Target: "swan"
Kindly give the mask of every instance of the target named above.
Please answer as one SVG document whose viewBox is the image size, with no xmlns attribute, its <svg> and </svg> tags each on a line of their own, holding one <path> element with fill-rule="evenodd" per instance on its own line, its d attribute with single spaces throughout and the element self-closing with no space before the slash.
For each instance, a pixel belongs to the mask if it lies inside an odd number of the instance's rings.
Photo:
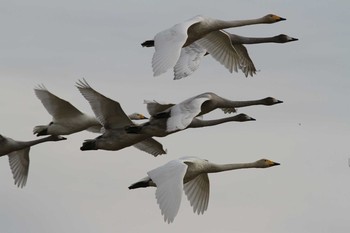
<svg viewBox="0 0 350 233">
<path fill-rule="evenodd" d="M 197 41 L 186 47 L 181 49 L 181 54 L 174 68 L 174 79 L 177 80 L 188 76 L 198 69 L 202 58 L 208 53 L 215 59 L 224 66 L 232 73 L 233 71 L 238 72 L 238 69 L 242 70 L 246 77 L 251 76 L 257 72 L 253 62 L 250 57 L 246 48 L 243 44 L 279 43 L 286 43 L 299 40 L 298 39 L 282 34 L 271 37 L 245 37 L 229 33 L 223 30 L 219 30 L 210 33 Z"/>
<path fill-rule="evenodd" d="M 35 140 L 29 141 L 18 141 L 11 138 L 0 135 L 0 157 L 8 154 L 10 166 L 13 176 L 15 185 L 22 188 L 24 187 L 27 181 L 29 166 L 29 155 L 30 147 L 37 144 L 49 141 L 55 141 L 66 140 L 66 138 L 59 136 L 53 135 Z"/>
<path fill-rule="evenodd" d="M 194 117 L 189 125 L 182 129 L 177 128 L 169 130 L 168 123 L 169 119 L 161 117 L 162 118 L 156 118 L 149 122 L 147 122 L 138 126 L 128 126 L 124 129 L 131 134 L 142 134 L 160 137 L 164 137 L 173 133 L 185 130 L 189 128 L 200 128 L 212 126 L 222 124 L 228 122 L 238 122 L 255 121 L 255 119 L 243 113 L 237 115 L 229 117 L 217 119 L 209 120 L 203 120 L 199 117 Z"/>
<path fill-rule="evenodd" d="M 40 85 L 34 89 L 36 95 L 49 113 L 53 117 L 52 122 L 47 125 L 43 125 L 35 126 L 32 132 L 38 136 L 47 135 L 67 135 L 71 134 L 85 130 L 96 133 L 100 133 L 102 127 L 99 121 L 94 117 L 81 112 L 75 107 L 67 101 L 60 98 L 48 91 L 44 85 Z M 141 114 L 137 113 L 130 114 L 130 118 L 134 120 L 147 119 L 146 117 Z"/>
<path fill-rule="evenodd" d="M 80 92 L 89 103 L 96 117 L 103 126 L 104 128 L 104 133 L 94 139 L 85 140 L 85 141 L 80 149 L 84 151 L 87 150 L 99 150 L 97 149 L 114 151 L 122 149 L 126 147 L 133 146 L 143 151 L 155 156 L 163 154 L 166 154 L 166 150 L 164 150 L 162 144 L 155 140 L 150 135 L 134 134 L 129 134 L 124 130 L 125 126 L 134 125 L 130 118 L 125 114 L 121 106 L 118 102 L 104 96 L 96 91 L 84 80 L 78 80 L 76 86 Z"/>
<path fill-rule="evenodd" d="M 227 21 L 211 18 L 199 15 L 192 18 L 182 23 L 177 24 L 170 28 L 157 33 L 154 38 L 154 42 L 155 52 L 152 59 L 153 76 L 158 76 L 161 74 L 166 72 L 169 68 L 173 68 L 180 56 L 181 48 L 187 46 L 211 32 L 227 28 L 237 27 L 255 24 L 268 24 L 278 22 L 287 19 L 271 14 L 269 14 L 263 17 L 255 19 Z M 148 40 L 141 44 L 147 47 Z"/>
<path fill-rule="evenodd" d="M 151 117 L 149 121 L 138 126 L 133 125 L 125 128 L 128 133 L 139 133 L 148 134 L 154 136 L 162 137 L 174 132 L 180 131 L 190 127 L 191 122 L 195 119 L 196 122 L 203 127 L 208 124 L 204 121 L 199 119 L 198 116 L 201 116 L 218 108 L 220 108 L 226 113 L 232 113 L 236 111 L 236 108 L 254 105 L 275 105 L 283 102 L 272 97 L 268 97 L 260 100 L 240 101 L 233 101 L 223 98 L 212 92 L 207 92 L 190 98 L 178 104 L 165 104 L 163 105 L 154 101 L 146 101 L 147 105 L 147 109 L 152 117 Z M 216 123 L 220 124 L 220 120 Z M 208 126 L 214 125 L 210 123 Z"/>
<path fill-rule="evenodd" d="M 157 201 L 161 210 L 162 215 L 164 215 L 164 221 L 169 223 L 173 222 L 178 212 L 180 206 L 183 189 L 193 209 L 194 213 L 202 214 L 207 210 L 209 199 L 209 186 L 210 188 L 208 173 L 214 173 L 239 169 L 252 168 L 267 168 L 281 164 L 265 159 L 261 159 L 255 162 L 249 163 L 225 164 L 218 164 L 212 163 L 207 160 L 195 157 L 183 157 L 176 160 L 172 160 L 164 165 L 147 172 L 148 176 L 133 184 L 128 187 L 130 189 L 153 187 L 157 188 L 155 193 Z"/>
<path fill-rule="evenodd" d="M 210 33 L 198 40 L 187 46 L 182 48 L 179 59 L 174 67 L 174 80 L 176 80 L 189 76 L 197 70 L 200 64 L 201 60 L 205 55 L 210 54 L 228 69 L 232 73 L 234 69 L 237 72 L 239 68 L 243 71 L 246 77 L 251 76 L 256 73 L 256 69 L 249 55 L 247 49 L 242 45 L 245 44 L 278 43 L 286 43 L 299 40 L 284 34 L 277 35 L 272 37 L 245 37 L 229 33 L 223 30 L 219 30 Z M 154 41 L 151 40 L 144 46 L 149 47 L 154 47 Z"/>
</svg>

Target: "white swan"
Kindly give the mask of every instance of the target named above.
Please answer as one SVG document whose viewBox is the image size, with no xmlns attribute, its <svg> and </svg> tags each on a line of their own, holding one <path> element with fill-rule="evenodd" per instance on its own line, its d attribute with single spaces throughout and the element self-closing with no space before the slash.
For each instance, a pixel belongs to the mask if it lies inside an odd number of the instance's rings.
<svg viewBox="0 0 350 233">
<path fill-rule="evenodd" d="M 29 166 L 29 155 L 30 147 L 37 144 L 49 141 L 58 141 L 67 139 L 60 136 L 56 136 L 52 135 L 47 137 L 35 140 L 29 141 L 19 141 L 0 135 L 0 156 L 8 155 L 9 159 L 10 167 L 13 174 L 14 181 L 16 186 L 23 188 L 27 181 Z"/>
<path fill-rule="evenodd" d="M 253 62 L 250 57 L 247 50 L 243 44 L 279 43 L 286 43 L 299 40 L 298 39 L 282 34 L 271 37 L 244 37 L 229 33 L 223 30 L 219 30 L 210 33 L 190 45 L 186 47 L 182 48 L 180 57 L 177 62 L 174 68 L 174 79 L 177 80 L 189 76 L 199 67 L 201 59 L 208 53 L 216 60 L 227 68 L 231 73 L 234 71 L 238 72 L 238 69 L 242 70 L 246 77 L 251 76 L 257 72 Z"/>
<path fill-rule="evenodd" d="M 212 111 L 220 107 L 225 113 L 231 113 L 236 111 L 235 108 L 236 108 L 254 105 L 272 105 L 284 102 L 271 97 L 258 100 L 242 101 L 232 101 L 219 96 L 214 93 L 208 92 L 190 98 L 178 104 L 173 105 L 171 104 L 160 104 L 154 101 L 150 101 L 146 102 L 148 111 L 152 116 L 149 121 L 138 126 L 131 126 L 126 128 L 127 133 L 136 133 L 147 134 L 160 137 L 165 136 L 171 133 L 186 129 L 192 127 L 191 124 L 195 120 L 197 125 L 208 126 L 214 125 L 213 122 L 209 123 L 199 119 L 197 117 Z M 217 124 L 224 123 L 217 120 Z M 233 120 L 236 118 L 227 118 Z"/>
<path fill-rule="evenodd" d="M 80 92 L 89 103 L 97 118 L 104 128 L 104 133 L 95 139 L 86 140 L 80 150 L 97 150 L 99 149 L 116 151 L 130 146 L 134 146 L 139 149 L 155 156 L 163 154 L 166 154 L 166 150 L 164 150 L 162 144 L 152 138 L 148 135 L 134 134 L 130 134 L 126 133 L 124 128 L 130 125 L 134 125 L 130 118 L 126 115 L 118 102 L 104 96 L 96 91 L 83 79 L 78 81 L 76 85 Z"/>
<path fill-rule="evenodd" d="M 180 56 L 181 48 L 187 46 L 211 32 L 222 29 L 242 26 L 255 24 L 272 23 L 278 22 L 285 19 L 281 17 L 271 14 L 257 19 L 243 20 L 225 21 L 202 16 L 197 16 L 182 23 L 177 24 L 170 28 L 157 33 L 154 38 L 154 42 L 155 52 L 152 59 L 152 64 L 154 77 L 166 72 L 170 68 L 174 67 Z M 141 45 L 147 46 L 148 40 Z"/>
<path fill-rule="evenodd" d="M 148 176 L 130 186 L 129 189 L 143 188 L 152 186 L 157 187 L 155 195 L 165 222 L 172 223 L 177 214 L 180 206 L 183 189 L 195 213 L 202 214 L 207 210 L 209 199 L 209 180 L 208 173 L 213 173 L 246 168 L 267 168 L 281 164 L 266 159 L 262 159 L 251 163 L 225 164 L 215 164 L 203 159 L 195 157 L 184 157 L 179 159 L 170 161 L 164 165 L 152 170 L 146 173 Z"/>
<path fill-rule="evenodd" d="M 34 126 L 33 133 L 38 136 L 45 135 L 67 135 L 71 134 L 85 130 L 96 133 L 100 133 L 102 125 L 100 123 L 95 117 L 83 113 L 67 101 L 60 98 L 48 91 L 45 86 L 40 85 L 34 89 L 35 93 L 51 116 L 53 117 L 52 122 L 47 125 Z M 130 115 L 131 119 L 148 119 L 140 113 L 134 113 Z"/>
</svg>

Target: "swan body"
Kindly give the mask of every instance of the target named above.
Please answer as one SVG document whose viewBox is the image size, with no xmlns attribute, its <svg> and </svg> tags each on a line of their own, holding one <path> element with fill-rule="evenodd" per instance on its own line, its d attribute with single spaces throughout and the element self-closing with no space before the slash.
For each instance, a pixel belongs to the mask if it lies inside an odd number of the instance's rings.
<svg viewBox="0 0 350 233">
<path fill-rule="evenodd" d="M 11 138 L 0 135 L 0 157 L 8 154 L 10 166 L 16 186 L 23 188 L 26 184 L 28 175 L 29 167 L 29 155 L 30 147 L 37 144 L 49 141 L 58 141 L 67 139 L 60 136 L 51 135 L 47 137 L 35 140 L 29 141 L 18 141 Z"/>
<path fill-rule="evenodd" d="M 96 133 L 100 132 L 102 127 L 96 118 L 83 113 L 67 101 L 60 98 L 48 91 L 45 86 L 41 85 L 34 89 L 36 95 L 42 103 L 53 119 L 48 125 L 42 125 L 34 127 L 33 132 L 35 134 L 38 136 L 45 135 L 67 135 L 86 130 Z"/>
<path fill-rule="evenodd" d="M 81 150 L 99 150 L 97 149 L 114 151 L 122 149 L 126 147 L 133 146 L 139 149 L 155 156 L 163 154 L 166 154 L 166 150 L 164 150 L 162 144 L 152 138 L 148 135 L 134 134 L 127 134 L 124 128 L 130 125 L 135 125 L 127 115 L 126 115 L 118 102 L 104 96 L 96 91 L 84 80 L 79 80 L 76 85 L 80 92 L 89 103 L 96 117 L 102 125 L 104 129 L 104 133 L 96 138 L 87 140 L 82 144 Z"/>
<path fill-rule="evenodd" d="M 181 54 L 174 68 L 174 79 L 177 80 L 188 76 L 197 70 L 203 57 L 208 53 L 221 64 L 223 65 L 232 73 L 233 71 L 238 72 L 238 69 L 242 70 L 246 77 L 252 76 L 257 72 L 253 62 L 250 57 L 246 48 L 243 44 L 279 43 L 286 43 L 299 40 L 298 39 L 282 34 L 271 37 L 245 37 L 229 33 L 223 30 L 219 30 L 210 33 L 188 46 L 181 49 Z"/>
<path fill-rule="evenodd" d="M 170 28 L 157 33 L 154 38 L 154 42 L 155 52 L 152 59 L 152 64 L 154 76 L 158 76 L 161 74 L 166 72 L 169 68 L 173 68 L 177 62 L 180 56 L 181 48 L 189 45 L 211 32 L 227 28 L 238 27 L 247 25 L 278 22 L 286 19 L 275 15 L 270 14 L 263 17 L 256 19 L 245 20 L 225 21 L 211 18 L 199 15 L 192 18 L 182 23 L 177 24 Z M 147 46 L 147 41 L 142 44 Z"/>
<path fill-rule="evenodd" d="M 48 91 L 45 86 L 41 85 L 34 89 L 37 97 L 39 98 L 46 109 L 53 118 L 51 122 L 47 125 L 43 125 L 35 126 L 32 132 L 38 136 L 47 135 L 67 135 L 71 134 L 85 130 L 96 133 L 100 133 L 102 129 L 101 123 L 94 117 L 81 112 L 75 107 L 67 101 L 60 98 Z M 128 116 L 133 120 L 148 119 L 140 113 L 134 113 Z"/>
<path fill-rule="evenodd" d="M 161 137 L 161 136 L 165 136 L 171 133 L 193 127 L 194 123 L 191 123 L 195 120 L 197 125 L 208 126 L 212 126 L 213 124 L 199 119 L 198 116 L 201 116 L 218 108 L 220 108 L 226 113 L 231 113 L 236 111 L 236 108 L 254 105 L 272 105 L 282 103 L 282 101 L 269 97 L 260 100 L 240 101 L 232 101 L 221 97 L 212 92 L 208 92 L 190 98 L 178 104 L 162 104 L 155 101 L 146 101 L 148 110 L 151 116 L 152 116 L 149 121 L 141 125 L 127 128 L 128 133 L 143 133 Z M 217 124 L 224 123 L 217 120 Z M 227 118 L 234 121 L 236 118 Z"/>
<path fill-rule="evenodd" d="M 170 161 L 164 165 L 147 172 L 147 176 L 139 181 L 129 186 L 129 189 L 133 189 L 149 187 L 157 187 L 155 195 L 165 221 L 169 223 L 173 222 L 178 212 L 180 205 L 183 191 L 184 191 L 195 213 L 199 214 L 203 214 L 207 209 L 209 201 L 209 180 L 208 173 L 213 173 L 239 169 L 252 168 L 267 168 L 281 164 L 266 159 L 262 159 L 251 163 L 227 164 L 216 164 L 212 163 L 207 160 L 195 157 L 184 157 L 179 159 Z"/>
</svg>

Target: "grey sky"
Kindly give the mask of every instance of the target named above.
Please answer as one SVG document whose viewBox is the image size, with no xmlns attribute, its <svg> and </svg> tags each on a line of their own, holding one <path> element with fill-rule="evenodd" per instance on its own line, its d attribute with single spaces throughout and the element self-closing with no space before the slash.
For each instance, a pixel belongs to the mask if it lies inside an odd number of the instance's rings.
<svg viewBox="0 0 350 233">
<path fill-rule="evenodd" d="M 67 141 L 43 144 L 33 147 L 30 154 L 31 162 L 27 186 L 23 189 L 15 188 L 6 156 L 0 159 L 0 233 L 137 232 L 292 232 L 350 232 L 349 215 L 350 206 L 349 167 L 350 110 L 348 106 L 350 84 L 348 64 L 350 33 L 348 22 L 349 1 L 241 1 L 125 1 L 4 1 L 0 3 L 0 26 L 1 134 L 20 140 L 33 140 L 32 128 L 36 125 L 49 123 L 51 118 L 33 92 L 35 86 L 42 83 L 54 94 L 69 101 L 82 111 L 92 114 L 89 105 L 73 85 L 83 76 L 93 88 L 120 103 L 127 114 L 137 111 L 147 114 L 143 99 L 178 102 L 203 92 L 212 91 L 223 97 L 236 100 L 257 99 L 270 96 L 283 100 L 284 104 L 268 107 L 262 106 L 242 108 L 238 111 L 256 118 L 257 122 L 231 123 L 204 129 L 189 130 L 158 139 L 168 150 L 168 154 L 155 158 L 134 148 L 127 148 L 116 152 L 98 151 L 81 152 L 79 148 L 84 139 L 95 138 L 95 134 L 84 132 L 69 136 Z M 297 42 L 283 44 L 247 45 L 250 54 L 259 72 L 255 77 L 246 79 L 242 73 L 231 74 L 220 64 L 208 56 L 197 71 L 189 78 L 173 82 L 171 71 L 156 78 L 152 77 L 151 61 L 153 48 L 141 48 L 140 43 L 153 37 L 159 31 L 199 14 L 226 20 L 256 18 L 270 13 L 279 15 L 288 19 L 277 24 L 250 26 L 227 30 L 243 36 L 271 36 L 283 33 L 298 38 Z M 181 156 L 198 156 L 217 163 L 250 162 L 264 157 L 281 163 L 281 166 L 262 170 L 244 170 L 210 175 L 211 193 L 208 211 L 202 216 L 195 216 L 185 196 L 173 225 L 164 223 L 155 199 L 153 188 L 129 191 L 126 187 L 146 175 L 147 171 Z M 221 111 L 214 111 L 207 118 L 224 116 Z"/>
</svg>

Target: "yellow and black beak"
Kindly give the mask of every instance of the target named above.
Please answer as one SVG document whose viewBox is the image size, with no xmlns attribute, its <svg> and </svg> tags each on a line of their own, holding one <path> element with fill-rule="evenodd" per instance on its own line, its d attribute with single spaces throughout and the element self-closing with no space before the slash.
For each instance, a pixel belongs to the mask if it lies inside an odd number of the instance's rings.
<svg viewBox="0 0 350 233">
<path fill-rule="evenodd" d="M 277 166 L 281 164 L 276 162 L 270 161 L 268 161 L 270 167 L 271 166 Z"/>
</svg>

